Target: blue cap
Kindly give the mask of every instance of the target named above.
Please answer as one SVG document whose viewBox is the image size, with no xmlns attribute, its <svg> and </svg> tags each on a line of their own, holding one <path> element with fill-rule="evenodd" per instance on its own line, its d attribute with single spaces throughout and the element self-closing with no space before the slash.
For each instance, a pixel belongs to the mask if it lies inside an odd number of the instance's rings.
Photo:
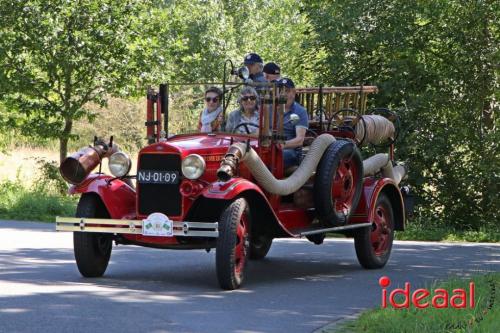
<svg viewBox="0 0 500 333">
<path fill-rule="evenodd" d="M 280 68 L 277 64 L 273 62 L 269 62 L 268 64 L 267 62 L 263 68 L 263 72 L 267 74 L 277 75 L 280 74 Z"/>
<path fill-rule="evenodd" d="M 278 79 L 278 84 L 284 86 L 288 88 L 295 88 L 295 85 L 293 81 L 289 78 L 283 78 L 279 80 Z"/>
<path fill-rule="evenodd" d="M 262 59 L 258 54 L 254 53 L 250 53 L 246 55 L 244 59 L 244 63 L 245 65 L 257 63 L 263 63 Z"/>
</svg>

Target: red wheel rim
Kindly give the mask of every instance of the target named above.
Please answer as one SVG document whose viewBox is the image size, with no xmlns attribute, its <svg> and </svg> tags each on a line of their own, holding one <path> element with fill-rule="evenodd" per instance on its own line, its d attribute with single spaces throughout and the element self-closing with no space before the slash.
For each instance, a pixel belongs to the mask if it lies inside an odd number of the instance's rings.
<svg viewBox="0 0 500 333">
<path fill-rule="evenodd" d="M 332 189 L 332 201 L 337 212 L 348 216 L 353 207 L 352 206 L 356 190 L 356 186 L 358 174 L 358 169 L 352 158 L 346 158 L 341 160 L 335 174 Z"/>
<path fill-rule="evenodd" d="M 243 271 L 246 261 L 249 245 L 248 228 L 247 230 L 248 222 L 246 212 L 244 212 L 241 217 L 236 228 L 236 241 L 235 250 L 234 267 L 236 275 L 240 276 Z"/>
<path fill-rule="evenodd" d="M 374 218 L 374 222 L 372 227 L 371 236 L 371 241 L 374 252 L 377 256 L 384 255 L 388 250 L 390 244 L 391 232 L 390 218 L 388 213 L 387 208 L 382 205 L 378 205 L 375 210 Z"/>
</svg>

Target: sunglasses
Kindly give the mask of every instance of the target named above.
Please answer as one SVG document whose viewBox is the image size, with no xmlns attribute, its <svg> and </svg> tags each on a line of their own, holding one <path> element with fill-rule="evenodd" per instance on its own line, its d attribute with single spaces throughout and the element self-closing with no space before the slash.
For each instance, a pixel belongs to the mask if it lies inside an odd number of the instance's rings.
<svg viewBox="0 0 500 333">
<path fill-rule="evenodd" d="M 256 96 L 252 96 L 254 95 L 250 96 L 243 96 L 241 97 L 241 101 L 254 101 L 256 100 Z"/>
<path fill-rule="evenodd" d="M 214 98 L 208 97 L 207 98 L 206 96 L 205 101 L 208 103 L 212 101 L 213 103 L 217 103 L 219 99 L 217 98 L 219 97 L 212 97 Z"/>
</svg>

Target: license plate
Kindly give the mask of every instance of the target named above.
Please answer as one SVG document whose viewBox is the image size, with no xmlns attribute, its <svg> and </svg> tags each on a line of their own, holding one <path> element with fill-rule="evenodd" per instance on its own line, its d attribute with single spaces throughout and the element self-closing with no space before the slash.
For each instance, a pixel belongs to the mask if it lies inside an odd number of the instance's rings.
<svg viewBox="0 0 500 333">
<path fill-rule="evenodd" d="M 137 175 L 137 179 L 138 183 L 146 184 L 150 183 L 159 184 L 177 184 L 179 181 L 179 171 L 164 171 L 144 170 L 140 170 Z"/>
<path fill-rule="evenodd" d="M 146 236 L 156 236 L 173 237 L 173 221 L 171 220 L 165 215 L 161 213 L 151 213 L 147 218 L 142 221 L 142 234 Z"/>
</svg>

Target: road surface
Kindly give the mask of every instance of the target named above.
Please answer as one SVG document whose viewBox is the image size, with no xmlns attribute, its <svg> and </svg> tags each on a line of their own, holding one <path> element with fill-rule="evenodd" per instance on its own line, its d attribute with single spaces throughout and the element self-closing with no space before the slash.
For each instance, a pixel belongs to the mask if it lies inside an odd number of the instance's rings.
<svg viewBox="0 0 500 333">
<path fill-rule="evenodd" d="M 324 245 L 317 246 L 305 240 L 275 240 L 267 258 L 259 262 L 249 262 L 245 287 L 236 291 L 221 291 L 217 285 L 214 252 L 161 250 L 127 246 L 114 247 L 110 265 L 103 279 L 85 279 L 79 275 L 73 258 L 71 233 L 55 233 L 52 224 L 26 222 L 0 221 L 0 332 L 265 332 L 312 332 L 326 325 L 357 313 L 364 309 L 380 305 L 381 289 L 378 284 L 379 276 L 386 275 L 392 279 L 391 288 L 411 281 L 413 289 L 450 276 L 500 271 L 500 244 L 455 244 L 412 242 L 395 242 L 391 259 L 383 270 L 364 270 L 358 265 L 352 240 L 339 239 L 327 240 Z"/>
</svg>

